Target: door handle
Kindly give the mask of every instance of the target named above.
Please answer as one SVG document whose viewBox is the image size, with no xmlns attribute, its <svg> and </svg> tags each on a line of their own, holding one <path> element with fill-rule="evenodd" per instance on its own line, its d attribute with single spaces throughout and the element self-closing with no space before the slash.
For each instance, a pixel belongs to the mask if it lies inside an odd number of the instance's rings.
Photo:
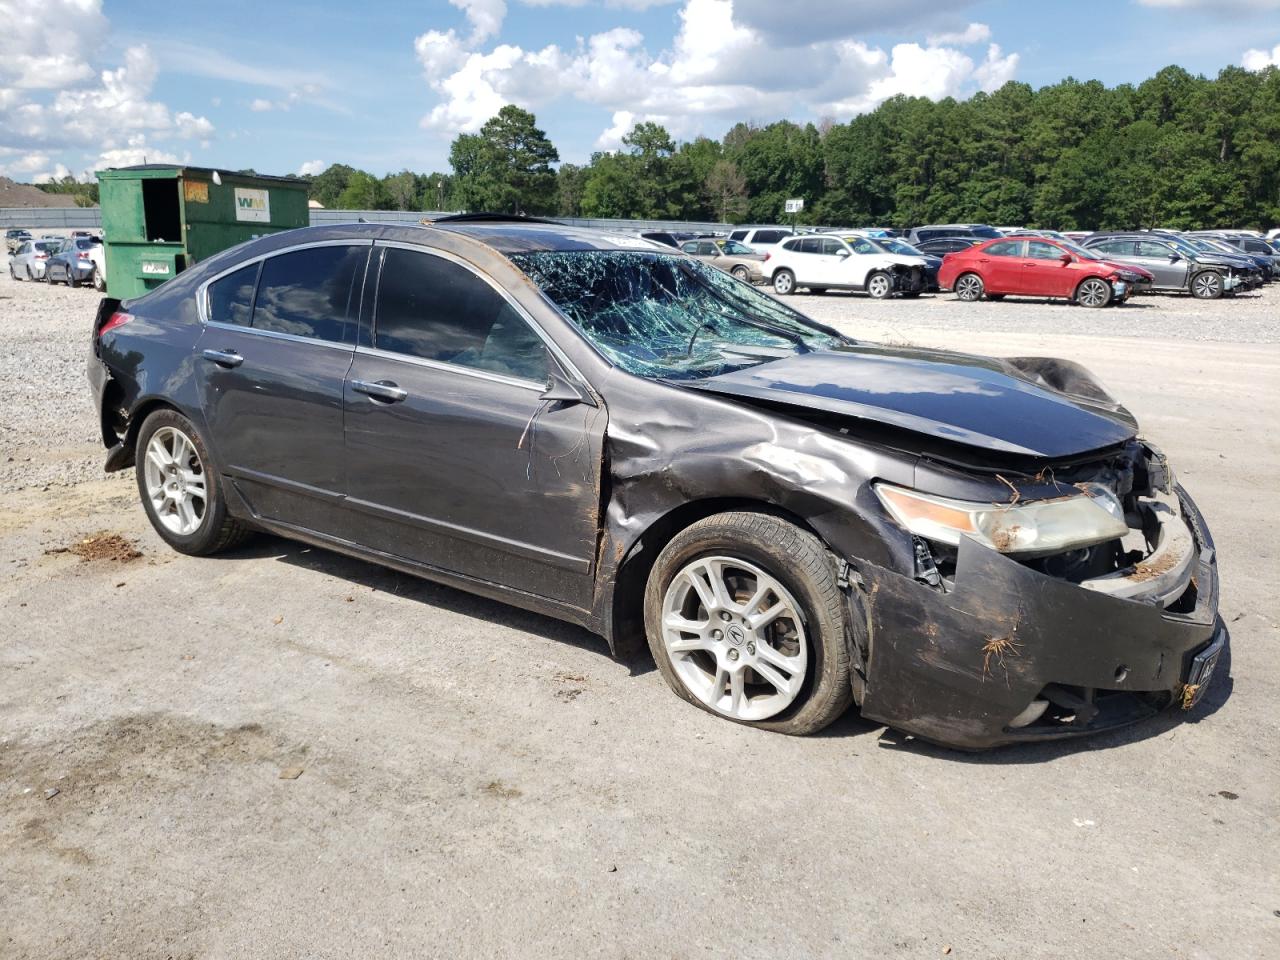
<svg viewBox="0 0 1280 960">
<path fill-rule="evenodd" d="M 384 380 L 375 382 L 371 382 L 359 380 L 351 380 L 351 386 L 353 391 L 367 395 L 373 399 L 391 403 L 400 402 L 406 399 L 408 395 L 406 391 L 393 382 Z"/>
<path fill-rule="evenodd" d="M 991 261 L 987 258 L 978 258 L 977 262 L 982 263 L 988 263 Z"/>
<path fill-rule="evenodd" d="M 243 362 L 243 357 L 234 350 L 223 350 L 205 349 L 202 353 L 204 358 L 226 368 L 234 368 L 240 366 Z"/>
</svg>

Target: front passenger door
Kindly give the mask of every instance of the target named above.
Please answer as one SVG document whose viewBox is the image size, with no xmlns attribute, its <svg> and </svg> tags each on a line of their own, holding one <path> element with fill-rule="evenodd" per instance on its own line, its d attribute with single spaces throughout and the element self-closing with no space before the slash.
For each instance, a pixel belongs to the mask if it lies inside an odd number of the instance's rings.
<svg viewBox="0 0 1280 960">
<path fill-rule="evenodd" d="M 465 577 L 485 581 L 585 608 L 591 601 L 598 530 L 605 411 L 593 403 L 543 400 L 549 375 L 567 371 L 529 319 L 493 282 L 459 260 L 419 249 L 389 245 L 379 250 L 381 263 L 371 322 L 363 329 L 345 391 L 345 428 L 351 539 L 379 551 Z"/>
</svg>

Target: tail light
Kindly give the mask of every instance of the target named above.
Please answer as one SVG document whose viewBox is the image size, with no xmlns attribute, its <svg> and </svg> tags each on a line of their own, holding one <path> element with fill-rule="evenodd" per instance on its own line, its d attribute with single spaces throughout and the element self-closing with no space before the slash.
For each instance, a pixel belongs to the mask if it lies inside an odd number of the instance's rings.
<svg viewBox="0 0 1280 960">
<path fill-rule="evenodd" d="M 764 255 L 764 261 L 762 262 L 768 262 L 771 258 L 771 253 L 767 251 Z"/>
<path fill-rule="evenodd" d="M 43 252 L 39 252 L 34 255 L 34 259 L 43 260 L 47 260 L 50 254 Z"/>
<path fill-rule="evenodd" d="M 133 320 L 133 315 L 127 312 L 119 310 L 115 310 L 99 328 L 96 335 L 100 338 L 105 334 Z"/>
</svg>

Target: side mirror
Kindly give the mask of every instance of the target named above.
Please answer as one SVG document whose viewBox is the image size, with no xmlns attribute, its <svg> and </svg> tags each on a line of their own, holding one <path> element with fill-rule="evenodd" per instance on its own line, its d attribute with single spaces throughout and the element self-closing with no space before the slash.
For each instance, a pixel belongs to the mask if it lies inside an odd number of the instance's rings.
<svg viewBox="0 0 1280 960">
<path fill-rule="evenodd" d="M 841 258 L 847 258 L 852 254 L 846 249 L 842 249 L 838 251 L 837 256 Z"/>
<path fill-rule="evenodd" d="M 1170 254 L 1169 258 L 1169 262 L 1173 263 L 1178 261 L 1182 259 L 1181 255 L 1175 251 Z"/>
<path fill-rule="evenodd" d="M 586 392 L 576 384 L 566 378 L 556 370 L 552 370 L 548 375 L 546 388 L 540 396 L 542 401 L 559 402 L 568 405 L 583 403 L 594 406 L 594 402 Z"/>
<path fill-rule="evenodd" d="M 1074 262 L 1075 258 L 1070 252 L 1065 252 L 1061 255 L 1060 259 L 1063 264 L 1069 264 Z"/>
</svg>

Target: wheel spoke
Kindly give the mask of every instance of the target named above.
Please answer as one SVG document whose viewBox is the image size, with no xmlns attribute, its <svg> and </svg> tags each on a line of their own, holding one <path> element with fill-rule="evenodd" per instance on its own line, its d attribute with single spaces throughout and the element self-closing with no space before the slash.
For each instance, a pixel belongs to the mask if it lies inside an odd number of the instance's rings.
<svg viewBox="0 0 1280 960">
<path fill-rule="evenodd" d="M 184 498 L 177 501 L 177 513 L 180 520 L 182 532 L 186 533 L 191 531 L 197 525 L 198 521 L 192 504 L 189 499 Z"/>
<path fill-rule="evenodd" d="M 205 499 L 205 483 L 203 474 L 198 474 L 189 470 L 184 470 L 181 474 L 188 495 L 204 501 Z"/>
<path fill-rule="evenodd" d="M 726 683 L 730 677 L 727 670 L 718 666 L 712 681 L 709 693 L 708 702 L 715 705 L 723 695 Z"/>
<path fill-rule="evenodd" d="M 745 669 L 737 669 L 730 674 L 730 712 L 738 715 L 743 705 L 745 691 Z"/>
<path fill-rule="evenodd" d="M 754 616 L 748 618 L 748 624 L 752 630 L 758 631 L 769 625 L 780 616 L 788 611 L 788 606 L 783 601 L 779 601 L 768 609 Z"/>
<path fill-rule="evenodd" d="M 776 689 L 783 696 L 789 697 L 793 694 L 792 687 L 794 677 L 789 679 L 770 664 L 757 660 L 753 668 L 757 674 Z"/>
</svg>

